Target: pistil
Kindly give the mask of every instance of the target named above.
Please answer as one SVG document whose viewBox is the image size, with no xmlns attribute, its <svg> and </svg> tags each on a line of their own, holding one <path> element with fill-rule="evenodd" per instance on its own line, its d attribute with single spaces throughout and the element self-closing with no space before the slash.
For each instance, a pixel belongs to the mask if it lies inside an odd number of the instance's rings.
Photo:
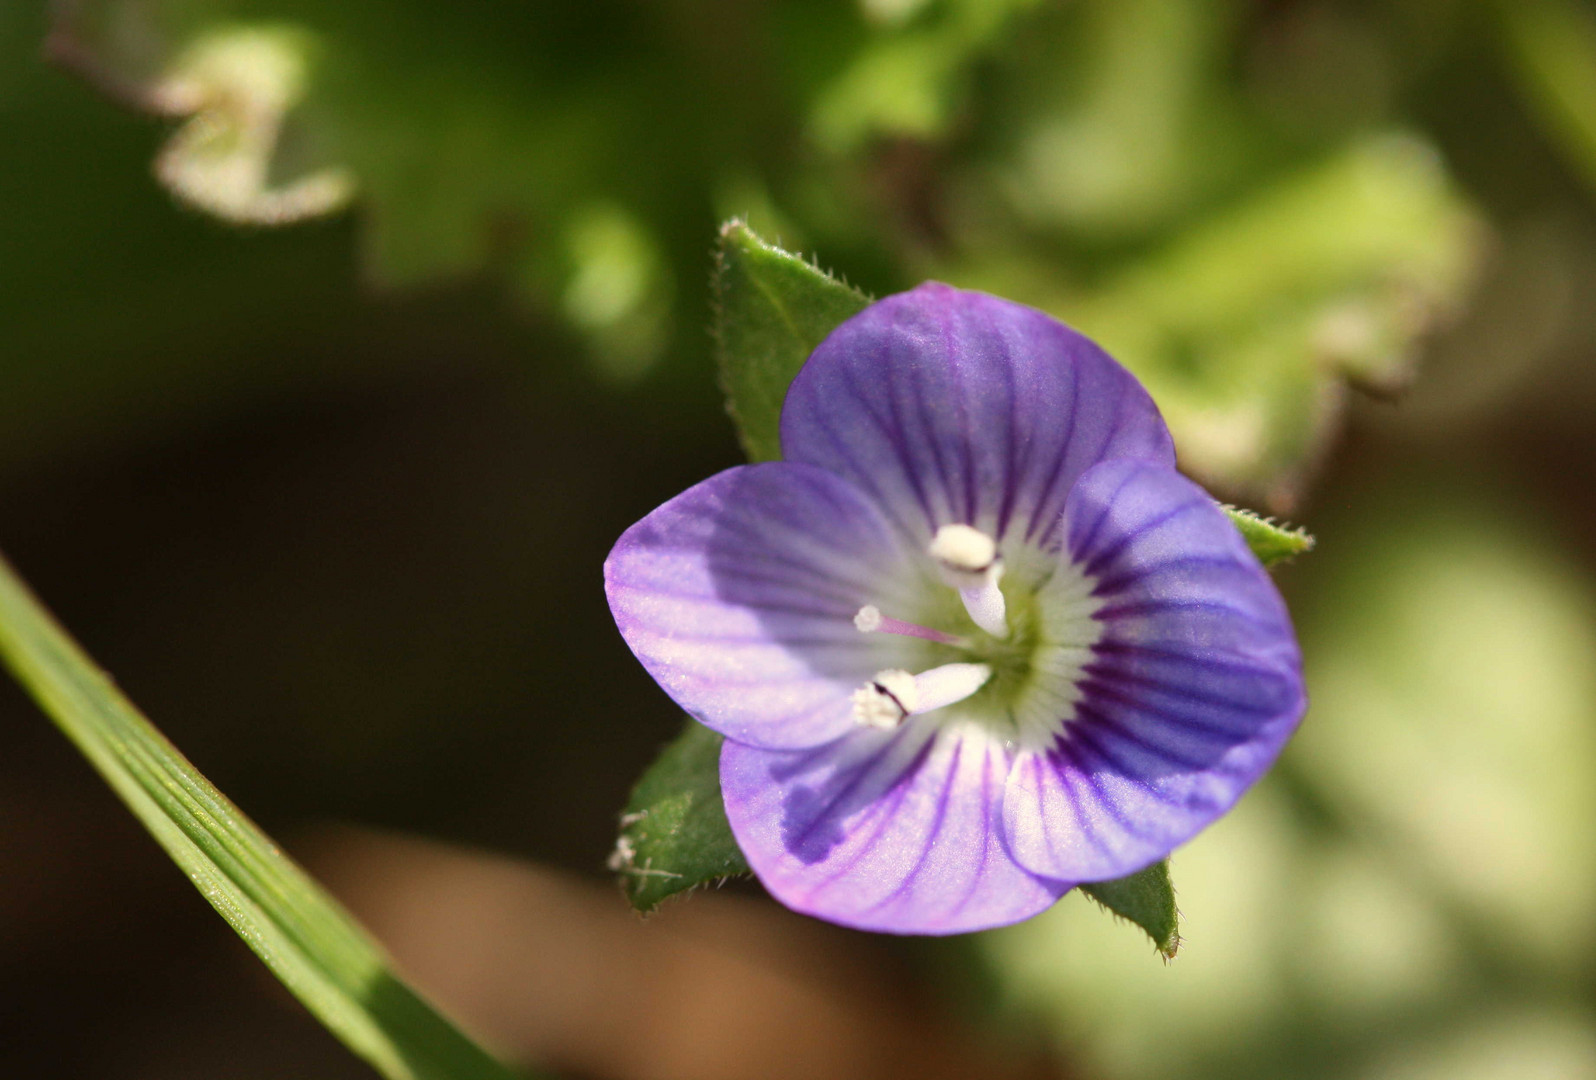
<svg viewBox="0 0 1596 1080">
<path fill-rule="evenodd" d="M 914 637 L 962 648 L 967 648 L 970 644 L 968 639 L 886 616 L 875 605 L 865 605 L 859 609 L 854 618 L 854 624 L 860 632 L 869 633 L 879 632 Z"/>
</svg>

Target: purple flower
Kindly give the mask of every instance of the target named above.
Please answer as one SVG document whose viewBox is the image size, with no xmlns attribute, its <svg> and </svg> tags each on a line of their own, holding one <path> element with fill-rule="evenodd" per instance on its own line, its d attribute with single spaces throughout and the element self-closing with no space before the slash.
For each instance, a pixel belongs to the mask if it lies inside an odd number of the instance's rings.
<svg viewBox="0 0 1596 1080">
<path fill-rule="evenodd" d="M 792 382 L 780 420 L 784 461 L 728 469 L 664 504 L 622 535 L 605 565 L 608 598 L 621 633 L 644 666 L 684 710 L 726 738 L 719 769 L 729 822 L 753 870 L 772 894 L 796 910 L 859 928 L 902 933 L 955 933 L 1011 923 L 1038 913 L 1075 884 L 1122 877 L 1158 861 L 1227 810 L 1273 761 L 1305 709 L 1298 648 L 1282 599 L 1224 513 L 1203 491 L 1176 472 L 1171 438 L 1151 399 L 1131 375 L 1089 340 L 1038 311 L 985 295 L 931 283 L 874 304 L 833 331 Z"/>
</svg>

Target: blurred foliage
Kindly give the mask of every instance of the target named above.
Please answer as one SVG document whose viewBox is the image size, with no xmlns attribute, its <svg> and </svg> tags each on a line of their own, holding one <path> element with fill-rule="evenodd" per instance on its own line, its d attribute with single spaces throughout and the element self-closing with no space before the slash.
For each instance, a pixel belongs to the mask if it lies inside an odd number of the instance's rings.
<svg viewBox="0 0 1596 1080">
<path fill-rule="evenodd" d="M 1596 12 L 1574 0 L 1504 0 L 1497 5 L 1516 70 L 1535 113 L 1572 165 L 1581 171 L 1587 183 L 1596 188 Z"/>
<path fill-rule="evenodd" d="M 532 307 L 560 318 L 585 339 L 600 374 L 625 383 L 642 377 L 668 353 L 672 332 L 699 323 L 701 294 L 679 287 L 692 274 L 706 209 L 745 213 L 888 292 L 930 275 L 1032 301 L 1095 333 L 1152 386 L 1176 431 L 1186 467 L 1231 492 L 1286 510 L 1336 424 L 1342 379 L 1388 390 L 1404 382 L 1419 342 L 1458 308 L 1472 280 L 1484 229 L 1427 143 L 1388 115 L 1382 58 L 1366 27 L 1334 24 L 1324 33 L 1364 79 L 1339 100 L 1270 55 L 1257 93 L 1238 93 L 1227 67 L 1252 14 L 1236 0 L 1087 0 L 1052 8 L 1024 0 L 766 3 L 724 9 L 608 0 L 586 8 L 506 5 L 466 10 L 357 2 L 330 6 L 279 0 L 78 0 L 63 7 L 51 38 L 53 53 L 122 97 L 182 121 L 157 159 L 157 174 L 177 196 L 233 222 L 283 221 L 329 211 L 358 189 L 369 277 L 398 286 L 493 271 Z"/>
</svg>

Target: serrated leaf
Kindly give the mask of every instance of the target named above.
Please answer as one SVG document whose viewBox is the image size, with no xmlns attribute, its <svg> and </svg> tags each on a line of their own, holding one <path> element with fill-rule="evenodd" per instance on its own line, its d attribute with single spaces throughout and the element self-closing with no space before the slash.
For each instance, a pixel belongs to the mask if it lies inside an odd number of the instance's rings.
<svg viewBox="0 0 1596 1080">
<path fill-rule="evenodd" d="M 4 560 L 0 558 L 0 657 L 58 727 L 70 738 L 206 898 L 282 982 L 337 1038 L 389 1080 L 511 1080 L 518 1075 L 475 1044 L 396 976 L 384 952 L 333 899 L 201 775 L 119 691 L 33 597 Z"/>
<path fill-rule="evenodd" d="M 1114 880 L 1080 885 L 1082 891 L 1110 911 L 1136 924 L 1147 933 L 1160 953 L 1167 958 L 1173 958 L 1179 946 L 1178 913 L 1167 859 L 1132 875 Z"/>
<path fill-rule="evenodd" d="M 1231 506 L 1223 506 L 1224 510 L 1262 564 L 1268 567 L 1311 550 L 1316 542 L 1313 536 L 1300 527 L 1281 526 L 1251 511 Z"/>
<path fill-rule="evenodd" d="M 752 461 L 778 460 L 781 454 L 778 430 L 780 411 L 788 386 L 807 357 L 836 326 L 868 305 L 870 298 L 801 258 L 763 241 L 741 221 L 733 220 L 722 228 L 716 256 L 714 329 L 721 383 L 745 449 Z"/>
<path fill-rule="evenodd" d="M 722 736 L 689 719 L 682 733 L 662 752 L 636 785 L 623 818 L 611 866 L 622 878 L 628 898 L 637 910 L 648 913 L 669 897 L 698 886 L 749 872 L 748 865 L 729 828 L 720 789 L 719 764 Z"/>
</svg>

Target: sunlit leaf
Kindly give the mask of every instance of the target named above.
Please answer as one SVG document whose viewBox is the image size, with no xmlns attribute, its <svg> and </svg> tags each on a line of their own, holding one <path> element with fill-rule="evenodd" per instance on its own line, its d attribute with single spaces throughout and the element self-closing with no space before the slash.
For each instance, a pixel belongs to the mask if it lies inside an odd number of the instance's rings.
<svg viewBox="0 0 1596 1080">
<path fill-rule="evenodd" d="M 327 1028 L 389 1080 L 510 1080 L 517 1075 L 469 1039 L 395 975 L 384 953 L 342 908 L 220 793 L 143 717 L 44 610 L 6 563 L 0 560 L 0 657 L 56 724 L 72 740 L 206 898 L 269 968 Z"/>
<path fill-rule="evenodd" d="M 1183 465 L 1207 482 L 1262 498 L 1276 511 L 1290 508 L 1301 476 L 1318 457 L 1336 421 L 1343 382 L 1392 393 L 1407 382 L 1416 352 L 1428 334 L 1457 312 L 1478 266 L 1484 227 L 1447 178 L 1432 148 L 1415 140 L 1396 137 L 1372 140 L 1262 191 L 1226 213 L 1210 216 L 1176 236 L 1162 252 L 1134 263 L 1091 295 L 1074 300 L 1061 314 L 1099 340 L 1146 383 L 1174 432 Z"/>
<path fill-rule="evenodd" d="M 681 735 L 666 748 L 638 782 L 622 818 L 620 833 L 610 867 L 621 876 L 628 898 L 639 911 L 650 911 L 666 898 L 689 889 L 748 872 L 748 866 L 729 828 L 720 791 L 719 764 L 722 736 L 689 719 Z"/>
<path fill-rule="evenodd" d="M 1082 884 L 1081 890 L 1113 913 L 1135 923 L 1146 932 L 1159 952 L 1167 958 L 1173 958 L 1179 946 L 1178 913 L 1167 859 L 1126 877 L 1104 882 Z"/>
<path fill-rule="evenodd" d="M 1092 237 L 1132 237 L 1164 223 L 1202 197 L 1236 154 L 1231 98 L 1215 90 L 1231 54 L 1223 5 L 1191 0 L 1090 0 L 1056 7 L 1049 15 L 1054 24 L 1029 53 L 1025 83 L 1035 96 L 1021 99 L 1027 107 L 1012 118 L 1015 145 L 1000 166 L 1005 194 L 1034 228 L 1065 226 Z"/>
<path fill-rule="evenodd" d="M 730 411 L 751 461 L 775 460 L 782 456 L 777 423 L 788 385 L 811 352 L 840 323 L 870 303 L 866 296 L 803 259 L 761 240 L 742 222 L 733 220 L 722 229 L 717 254 L 714 328 L 722 384 Z"/>
</svg>

